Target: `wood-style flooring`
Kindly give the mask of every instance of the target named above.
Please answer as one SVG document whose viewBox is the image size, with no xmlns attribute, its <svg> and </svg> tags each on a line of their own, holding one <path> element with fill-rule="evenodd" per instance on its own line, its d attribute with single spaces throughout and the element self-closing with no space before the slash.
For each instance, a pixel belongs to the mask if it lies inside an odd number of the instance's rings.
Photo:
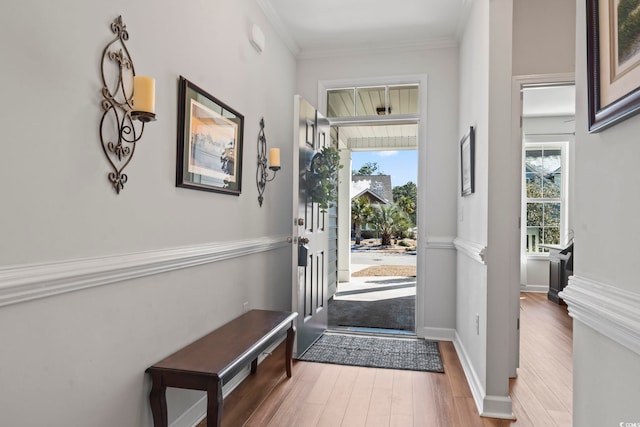
<svg viewBox="0 0 640 427">
<path fill-rule="evenodd" d="M 223 427 L 301 427 L 305 426 L 350 427 L 362 426 L 479 427 L 570 427 L 572 415 L 572 319 L 567 315 L 566 308 L 549 302 L 544 294 L 526 293 L 521 296 L 521 361 L 517 379 L 510 380 L 511 394 L 516 421 L 485 418 L 479 416 L 459 360 L 452 342 L 439 342 L 446 374 L 343 366 L 295 361 L 292 379 L 285 378 L 282 346 L 259 366 L 257 375 L 249 377 L 224 400 Z M 206 427 L 205 420 L 198 427 Z"/>
</svg>

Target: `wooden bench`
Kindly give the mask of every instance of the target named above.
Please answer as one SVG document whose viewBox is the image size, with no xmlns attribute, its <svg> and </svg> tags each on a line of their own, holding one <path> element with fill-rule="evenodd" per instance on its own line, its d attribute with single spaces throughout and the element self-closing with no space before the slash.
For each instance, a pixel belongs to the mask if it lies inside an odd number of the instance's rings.
<svg viewBox="0 0 640 427">
<path fill-rule="evenodd" d="M 220 426 L 222 419 L 223 401 L 222 386 L 251 363 L 251 374 L 255 374 L 257 369 L 257 359 L 269 346 L 286 336 L 285 366 L 287 377 L 291 377 L 292 352 L 295 335 L 295 320 L 298 313 L 264 310 L 251 310 L 150 367 L 145 371 L 151 375 L 152 386 L 149 398 L 155 427 L 167 427 L 168 423 L 167 413 L 166 388 L 171 387 L 207 391 L 207 427 Z"/>
</svg>

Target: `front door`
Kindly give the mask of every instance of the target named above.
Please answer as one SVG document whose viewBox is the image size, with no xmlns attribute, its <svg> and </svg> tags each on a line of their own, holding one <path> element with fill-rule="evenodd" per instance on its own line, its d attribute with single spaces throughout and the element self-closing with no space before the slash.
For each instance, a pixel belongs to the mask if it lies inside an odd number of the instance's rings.
<svg viewBox="0 0 640 427">
<path fill-rule="evenodd" d="M 294 350 L 295 356 L 301 355 L 326 330 L 328 321 L 327 281 L 328 263 L 328 246 L 327 213 L 323 213 L 317 203 L 313 203 L 306 187 L 307 178 L 313 157 L 320 149 L 329 144 L 329 122 L 316 112 L 315 108 L 297 94 L 294 99 L 294 116 L 293 195 L 293 216 L 294 220 L 293 231 L 294 240 L 293 251 L 293 280 L 292 299 L 293 311 L 298 312 L 297 325 L 297 343 Z"/>
</svg>

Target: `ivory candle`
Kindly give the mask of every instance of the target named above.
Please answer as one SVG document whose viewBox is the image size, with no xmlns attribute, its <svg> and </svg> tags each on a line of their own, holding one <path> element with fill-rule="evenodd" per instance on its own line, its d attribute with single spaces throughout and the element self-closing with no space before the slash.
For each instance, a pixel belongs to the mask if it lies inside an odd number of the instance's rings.
<svg viewBox="0 0 640 427">
<path fill-rule="evenodd" d="M 280 157 L 280 149 L 278 148 L 271 148 L 269 151 L 269 159 L 270 167 L 275 167 L 279 168 L 281 166 Z"/>
<path fill-rule="evenodd" d="M 140 111 L 154 113 L 155 111 L 155 81 L 153 78 L 146 76 L 134 76 L 133 109 L 135 111 Z"/>
</svg>

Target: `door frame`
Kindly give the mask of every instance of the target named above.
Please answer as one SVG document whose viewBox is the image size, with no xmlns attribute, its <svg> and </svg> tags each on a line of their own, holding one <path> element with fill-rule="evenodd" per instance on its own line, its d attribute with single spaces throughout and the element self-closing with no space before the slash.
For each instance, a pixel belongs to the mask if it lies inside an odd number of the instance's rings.
<svg viewBox="0 0 640 427">
<path fill-rule="evenodd" d="M 522 155 L 523 149 L 522 126 L 522 103 L 521 90 L 523 86 L 535 84 L 555 84 L 575 82 L 575 73 L 559 73 L 557 74 L 523 75 L 512 77 L 512 111 L 511 115 L 512 127 L 512 143 L 521 149 L 515 151 L 514 160 L 519 165 L 516 169 L 518 174 L 516 178 L 518 183 L 522 183 Z M 522 263 L 521 245 L 519 245 L 518 264 L 519 268 L 517 278 L 510 287 L 510 299 L 509 310 L 510 324 L 519 326 L 517 328 L 512 328 L 509 343 L 509 363 L 510 377 L 516 378 L 520 359 L 520 302 Z M 569 192 L 566 202 L 568 206 L 572 206 L 573 189 L 572 191 L 573 179 L 569 179 Z M 523 226 L 524 218 L 520 218 L 521 230 Z M 520 192 L 520 206 L 522 202 L 522 192 Z M 518 241 L 521 242 L 521 234 Z"/>
<path fill-rule="evenodd" d="M 427 110 L 428 78 L 426 74 L 411 75 L 370 77 L 351 79 L 323 80 L 318 81 L 318 94 L 317 99 L 318 111 L 327 117 L 326 90 L 348 87 L 379 86 L 390 85 L 419 84 L 418 115 L 387 117 L 380 119 L 373 117 L 364 117 L 359 122 L 366 124 L 386 122 L 388 123 L 417 122 L 418 128 L 418 153 L 427 153 L 428 136 L 427 131 Z M 427 287 L 426 263 L 427 221 L 427 189 L 426 180 L 428 167 L 426 156 L 418 155 L 418 192 L 416 225 L 418 230 L 417 240 L 423 243 L 417 247 L 416 264 L 417 269 L 416 292 L 415 323 L 416 335 L 420 338 L 424 338 L 425 316 L 425 305 L 424 298 Z M 344 120 L 329 118 L 330 126 L 345 124 Z"/>
</svg>

